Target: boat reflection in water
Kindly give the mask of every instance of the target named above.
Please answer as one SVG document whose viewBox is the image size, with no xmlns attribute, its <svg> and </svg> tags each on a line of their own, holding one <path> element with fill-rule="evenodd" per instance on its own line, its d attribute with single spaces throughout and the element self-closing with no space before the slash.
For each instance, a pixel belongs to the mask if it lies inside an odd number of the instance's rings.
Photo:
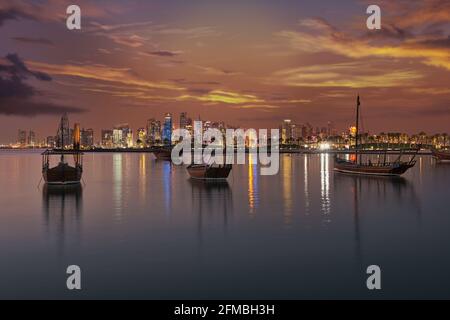
<svg viewBox="0 0 450 320">
<path fill-rule="evenodd" d="M 354 239 L 356 256 L 359 263 L 362 263 L 363 258 L 362 254 L 363 240 L 363 226 L 378 216 L 396 214 L 397 216 L 404 213 L 408 215 L 412 213 L 416 215 L 417 223 L 420 228 L 421 216 L 421 203 L 415 191 L 414 185 L 404 178 L 400 177 L 364 176 L 335 174 L 334 177 L 334 198 L 348 204 L 352 209 L 354 228 Z M 391 216 L 393 221 L 395 217 Z"/>
<path fill-rule="evenodd" d="M 224 227 L 226 227 L 229 217 L 233 212 L 233 201 L 231 188 L 226 180 L 213 181 L 211 180 L 203 180 L 189 179 L 189 182 L 192 188 L 192 212 L 198 213 L 198 221 L 199 235 L 201 236 L 204 220 L 214 220 L 221 219 Z"/>
<path fill-rule="evenodd" d="M 82 188 L 81 184 L 75 185 L 56 186 L 46 184 L 43 188 L 43 212 L 46 230 L 47 234 L 49 238 L 54 238 L 61 252 L 64 245 L 64 240 L 72 234 L 74 234 L 76 238 L 80 233 L 83 203 L 82 198 Z"/>
</svg>

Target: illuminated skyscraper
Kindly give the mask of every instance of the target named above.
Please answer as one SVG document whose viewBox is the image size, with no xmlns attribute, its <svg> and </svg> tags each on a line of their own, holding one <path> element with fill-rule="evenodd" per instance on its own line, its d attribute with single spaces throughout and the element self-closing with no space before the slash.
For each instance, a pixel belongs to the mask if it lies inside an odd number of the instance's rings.
<svg viewBox="0 0 450 320">
<path fill-rule="evenodd" d="M 283 121 L 281 128 L 281 135 L 282 143 L 286 144 L 291 142 L 292 138 L 292 127 L 291 120 L 289 119 L 287 119 Z"/>
<path fill-rule="evenodd" d="M 83 148 L 92 148 L 94 144 L 94 133 L 93 129 L 89 129 L 83 129 L 81 132 L 81 144 Z"/>
<path fill-rule="evenodd" d="M 134 145 L 133 132 L 130 128 L 130 130 L 128 130 L 126 138 L 126 147 L 129 148 L 133 147 Z"/>
<path fill-rule="evenodd" d="M 73 133 L 73 148 L 79 150 L 81 146 L 81 134 L 80 125 L 79 123 L 75 123 Z"/>
<path fill-rule="evenodd" d="M 105 129 L 101 131 L 101 144 L 103 148 L 112 148 L 113 146 L 113 130 L 107 129 Z"/>
<path fill-rule="evenodd" d="M 180 129 L 186 129 L 187 125 L 188 125 L 188 121 L 187 114 L 186 112 L 182 112 L 180 115 L 180 121 L 179 126 L 180 124 Z"/>
<path fill-rule="evenodd" d="M 137 140 L 136 142 L 139 147 L 143 147 L 146 146 L 147 134 L 147 132 L 145 128 L 139 128 L 137 131 Z"/>
<path fill-rule="evenodd" d="M 165 116 L 164 120 L 163 135 L 163 142 L 165 145 L 169 145 L 171 144 L 172 132 L 172 115 L 169 113 L 168 112 Z"/>
<path fill-rule="evenodd" d="M 125 124 L 120 124 L 115 126 L 113 133 L 113 138 L 114 146 L 117 147 L 127 147 L 129 143 L 128 138 L 129 140 L 129 134 L 131 133 L 131 129 L 127 123 L 123 123 Z M 117 132 L 121 130 L 121 133 Z M 120 140 L 119 142 L 119 138 L 120 136 Z"/>
<path fill-rule="evenodd" d="M 113 147 L 117 148 L 122 147 L 123 147 L 122 141 L 123 139 L 122 134 L 122 130 L 117 128 L 116 127 L 113 131 L 113 140 L 112 138 L 113 143 Z"/>
<path fill-rule="evenodd" d="M 147 121 L 147 144 L 152 145 L 156 144 L 161 142 L 161 122 L 152 118 Z"/>
</svg>

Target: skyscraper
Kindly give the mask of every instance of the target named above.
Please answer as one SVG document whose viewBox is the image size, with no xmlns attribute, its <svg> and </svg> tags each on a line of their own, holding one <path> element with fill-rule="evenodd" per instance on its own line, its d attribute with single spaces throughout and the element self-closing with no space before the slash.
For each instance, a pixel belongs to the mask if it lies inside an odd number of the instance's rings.
<svg viewBox="0 0 450 320">
<path fill-rule="evenodd" d="M 54 148 L 56 147 L 55 144 L 56 141 L 55 136 L 48 136 L 46 140 L 46 144 L 48 148 Z"/>
<path fill-rule="evenodd" d="M 20 146 L 23 147 L 26 145 L 27 139 L 27 132 L 24 130 L 20 130 L 19 128 L 18 133 L 18 141 L 17 141 Z"/>
<path fill-rule="evenodd" d="M 81 132 L 81 146 L 84 148 L 92 148 L 94 144 L 94 133 L 93 129 L 89 128 L 90 129 L 86 129 L 82 128 L 84 129 Z"/>
<path fill-rule="evenodd" d="M 181 112 L 180 117 L 180 124 L 179 122 L 180 129 L 186 129 L 187 125 L 188 125 L 188 121 L 187 114 L 186 112 Z"/>
<path fill-rule="evenodd" d="M 164 120 L 163 135 L 163 142 L 165 145 L 169 145 L 171 144 L 172 132 L 172 115 L 169 113 L 168 112 L 165 116 Z"/>
<path fill-rule="evenodd" d="M 147 144 L 152 145 L 156 144 L 161 142 L 161 122 L 152 118 L 147 121 Z"/>
<path fill-rule="evenodd" d="M 27 142 L 28 146 L 34 146 L 36 143 L 36 136 L 34 131 L 32 130 L 30 130 L 28 134 L 28 138 Z"/>
<path fill-rule="evenodd" d="M 79 123 L 75 123 L 73 133 L 73 148 L 79 150 L 81 146 L 81 134 L 80 125 Z"/>
<path fill-rule="evenodd" d="M 62 148 L 64 148 L 71 145 L 72 143 L 72 138 L 71 131 L 69 126 L 69 122 L 68 118 L 67 113 L 64 113 L 61 119 L 57 132 L 57 147 Z"/>
<path fill-rule="evenodd" d="M 113 130 L 107 129 L 103 129 L 101 132 L 101 144 L 103 148 L 112 148 L 113 146 Z"/>
<path fill-rule="evenodd" d="M 131 133 L 131 130 L 128 124 L 124 123 L 126 124 L 120 124 L 115 126 L 113 133 L 113 142 L 115 147 L 127 147 L 128 145 L 129 134 Z"/>
<path fill-rule="evenodd" d="M 139 128 L 137 131 L 137 141 L 136 141 L 138 146 L 141 147 L 142 147 L 146 146 L 147 134 L 147 132 L 145 128 Z"/>
<path fill-rule="evenodd" d="M 281 128 L 281 133 L 282 143 L 287 144 L 287 143 L 291 143 L 292 137 L 292 127 L 291 120 L 289 119 L 287 119 L 283 121 Z"/>
<path fill-rule="evenodd" d="M 118 129 L 114 129 L 113 132 L 113 146 L 117 148 L 120 147 L 122 147 L 122 130 Z"/>
</svg>

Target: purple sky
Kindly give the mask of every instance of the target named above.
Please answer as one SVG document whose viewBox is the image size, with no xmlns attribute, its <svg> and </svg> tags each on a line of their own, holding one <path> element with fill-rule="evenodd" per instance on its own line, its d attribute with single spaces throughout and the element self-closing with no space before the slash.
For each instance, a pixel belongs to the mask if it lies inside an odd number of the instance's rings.
<svg viewBox="0 0 450 320">
<path fill-rule="evenodd" d="M 450 131 L 450 2 L 441 0 L 409 1 L 377 1 L 382 11 L 382 30 L 366 29 L 366 1 L 121 1 L 75 1 L 82 9 L 82 31 L 69 31 L 65 24 L 65 9 L 72 2 L 63 0 L 13 1 L 0 0 L 0 143 L 16 141 L 18 128 L 36 130 L 40 139 L 55 133 L 59 117 L 68 110 L 70 120 L 95 130 L 97 140 L 100 129 L 126 122 L 136 129 L 145 125 L 146 119 L 154 117 L 161 119 L 166 112 L 174 113 L 176 125 L 180 111 L 187 111 L 189 115 L 246 127 L 277 127 L 282 119 L 289 118 L 300 124 L 308 122 L 315 126 L 324 126 L 330 119 L 340 131 L 352 124 L 356 95 L 361 94 L 365 130 L 375 133 L 382 131 L 426 132 L 433 133 Z"/>
</svg>

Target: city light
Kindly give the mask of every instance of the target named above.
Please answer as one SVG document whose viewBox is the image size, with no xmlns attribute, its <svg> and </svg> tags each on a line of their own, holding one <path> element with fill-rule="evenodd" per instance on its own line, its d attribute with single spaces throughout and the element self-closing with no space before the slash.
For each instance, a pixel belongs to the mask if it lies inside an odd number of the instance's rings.
<svg viewBox="0 0 450 320">
<path fill-rule="evenodd" d="M 331 145 L 327 142 L 321 142 L 319 145 L 319 149 L 322 150 L 329 150 L 331 149 Z"/>
</svg>

